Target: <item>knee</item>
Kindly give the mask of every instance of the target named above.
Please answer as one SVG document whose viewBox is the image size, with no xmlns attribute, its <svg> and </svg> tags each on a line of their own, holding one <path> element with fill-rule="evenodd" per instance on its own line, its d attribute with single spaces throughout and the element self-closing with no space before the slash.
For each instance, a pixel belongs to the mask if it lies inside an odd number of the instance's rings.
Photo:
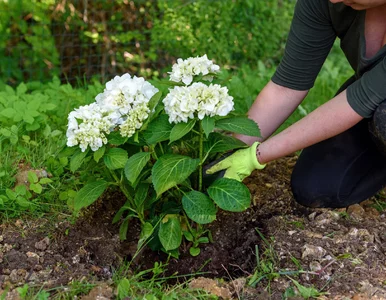
<svg viewBox="0 0 386 300">
<path fill-rule="evenodd" d="M 320 190 L 323 189 L 320 185 L 320 177 L 319 181 L 314 174 L 300 174 L 295 169 L 291 177 L 291 187 L 294 198 L 296 202 L 303 206 L 315 208 L 333 207 L 336 202 L 336 193 L 335 195 L 329 191 L 324 191 Z M 315 179 L 311 178 L 315 176 Z"/>
</svg>

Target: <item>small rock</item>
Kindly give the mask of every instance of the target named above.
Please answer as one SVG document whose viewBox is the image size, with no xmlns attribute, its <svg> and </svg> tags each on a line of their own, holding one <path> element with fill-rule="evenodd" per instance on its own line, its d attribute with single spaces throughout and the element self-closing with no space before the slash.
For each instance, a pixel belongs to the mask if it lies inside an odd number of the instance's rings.
<svg viewBox="0 0 386 300">
<path fill-rule="evenodd" d="M 239 278 L 238 278 L 232 281 L 231 281 L 230 285 L 233 287 L 236 294 L 240 294 L 243 290 L 245 286 L 247 281 L 246 278 L 241 278 L 243 277 Z"/>
<path fill-rule="evenodd" d="M 31 282 L 36 282 L 40 279 L 39 278 L 36 272 L 33 272 L 29 274 L 28 273 L 25 279 L 26 281 Z"/>
<path fill-rule="evenodd" d="M 33 252 L 30 252 L 30 251 L 26 253 L 27 257 L 31 258 L 29 257 L 31 257 L 39 259 L 39 255 Z"/>
<path fill-rule="evenodd" d="M 318 212 L 315 212 L 311 213 L 308 217 L 309 220 L 312 221 L 314 220 L 317 213 Z"/>
<path fill-rule="evenodd" d="M 80 262 L 80 258 L 79 254 L 76 254 L 72 259 L 72 263 L 74 264 L 78 264 Z"/>
<path fill-rule="evenodd" d="M 3 235 L 0 235 L 0 242 L 3 242 L 4 238 Z"/>
<path fill-rule="evenodd" d="M 367 216 L 368 217 L 372 219 L 378 219 L 380 217 L 380 213 L 376 208 L 372 207 L 366 207 L 364 208 Z"/>
<path fill-rule="evenodd" d="M 4 269 L 3 272 L 4 275 L 10 275 L 11 272 L 10 269 Z"/>
<path fill-rule="evenodd" d="M 106 300 L 113 299 L 113 289 L 109 286 L 106 284 L 102 284 L 94 287 L 89 293 L 89 294 L 80 298 L 82 300 Z"/>
<path fill-rule="evenodd" d="M 320 259 L 326 254 L 326 250 L 319 246 L 309 245 L 310 244 L 305 244 L 303 247 L 302 259 L 303 259 L 309 256 L 310 257 L 316 259 Z"/>
<path fill-rule="evenodd" d="M 320 226 L 329 224 L 334 221 L 336 221 L 340 219 L 339 213 L 332 211 L 327 211 L 315 217 L 315 223 Z"/>
<path fill-rule="evenodd" d="M 21 228 L 22 228 L 24 223 L 23 222 L 22 220 L 18 219 L 17 221 L 16 219 L 15 225 L 16 227 Z"/>
<path fill-rule="evenodd" d="M 50 243 L 50 241 L 48 237 L 46 237 L 40 241 L 35 243 L 35 248 L 38 250 L 45 251 L 48 247 Z"/>
<path fill-rule="evenodd" d="M 322 268 L 321 264 L 320 263 L 316 261 L 311 261 L 313 262 L 310 262 L 309 266 L 311 271 L 316 272 L 321 270 Z"/>
<path fill-rule="evenodd" d="M 195 279 L 194 279 L 190 282 L 189 287 L 192 289 L 202 289 L 213 295 L 220 297 L 224 299 L 230 299 L 232 298 L 232 294 L 229 289 L 224 287 L 220 287 L 216 280 L 200 277 Z"/>
<path fill-rule="evenodd" d="M 27 273 L 28 272 L 24 269 L 15 269 L 11 271 L 10 278 L 11 283 L 15 284 L 23 282 L 25 277 Z"/>
<path fill-rule="evenodd" d="M 365 211 L 362 206 L 358 205 L 360 204 L 354 204 L 356 205 L 352 205 L 347 208 L 347 214 L 355 220 L 358 221 L 362 221 L 365 216 Z"/>
<path fill-rule="evenodd" d="M 35 269 L 33 270 L 38 272 L 42 270 L 43 270 L 43 266 L 39 264 L 38 264 L 36 265 L 35 265 L 33 269 Z"/>
<path fill-rule="evenodd" d="M 322 239 L 323 237 L 323 235 L 321 233 L 309 231 L 308 230 L 304 230 L 303 233 L 304 235 L 305 233 L 306 237 L 311 238 Z"/>
<path fill-rule="evenodd" d="M 17 290 L 15 289 L 7 293 L 5 300 L 21 300 L 21 298 Z"/>
</svg>

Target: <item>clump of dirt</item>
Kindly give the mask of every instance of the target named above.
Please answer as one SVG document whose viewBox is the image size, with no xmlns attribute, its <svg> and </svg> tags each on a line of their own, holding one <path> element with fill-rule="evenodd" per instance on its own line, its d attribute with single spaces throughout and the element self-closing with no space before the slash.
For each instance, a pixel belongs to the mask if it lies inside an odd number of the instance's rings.
<svg viewBox="0 0 386 300">
<path fill-rule="evenodd" d="M 240 213 L 219 212 L 217 220 L 209 225 L 213 238 L 213 243 L 201 245 L 201 254 L 195 258 L 189 255 L 188 244 L 182 247 L 180 258 L 168 261 L 166 274 L 188 275 L 198 272 L 206 278 L 222 278 L 229 282 L 239 278 L 245 283 L 250 281 L 259 263 L 266 260 L 272 265 L 271 275 L 267 270 L 258 270 L 261 280 L 254 280 L 254 287 L 238 288 L 237 295 L 245 293 L 247 299 L 257 299 L 263 295 L 268 295 L 273 299 L 281 299 L 284 292 L 294 285 L 293 279 L 306 287 L 313 287 L 327 294 L 328 299 L 343 297 L 386 297 L 386 215 L 375 210 L 376 197 L 346 209 L 309 209 L 296 204 L 290 190 L 290 175 L 297 156 L 290 156 L 269 164 L 264 170 L 253 173 L 245 182 L 251 191 L 253 204 L 247 211 Z M 96 281 L 105 281 L 111 279 L 113 273 L 124 260 L 130 261 L 136 252 L 140 225 L 134 221 L 129 226 L 128 239 L 122 242 L 118 239 L 119 225 L 112 225 L 112 218 L 125 201 L 123 196 L 118 193 L 107 195 L 90 208 L 73 225 L 64 219 L 57 222 L 53 229 L 50 222 L 43 219 L 36 221 L 18 221 L 13 224 L 1 225 L 0 244 L 0 288 L 13 288 L 30 282 L 51 287 L 68 284 L 71 280 L 84 277 Z M 131 265 L 136 269 L 151 268 L 156 261 L 167 261 L 165 253 L 144 249 Z"/>
</svg>

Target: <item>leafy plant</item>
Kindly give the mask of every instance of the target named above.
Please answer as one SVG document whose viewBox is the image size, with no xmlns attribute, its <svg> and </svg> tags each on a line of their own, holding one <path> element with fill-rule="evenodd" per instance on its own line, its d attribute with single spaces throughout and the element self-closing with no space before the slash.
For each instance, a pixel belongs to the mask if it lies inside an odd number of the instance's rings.
<svg viewBox="0 0 386 300">
<path fill-rule="evenodd" d="M 67 146 L 80 146 L 70 157 L 69 165 L 72 172 L 77 172 L 82 165 L 93 165 L 91 169 L 104 170 L 94 174 L 89 181 L 76 195 L 74 201 L 75 212 L 90 205 L 100 197 L 108 187 L 118 186 L 128 200 L 117 213 L 113 222 L 121 222 L 120 235 L 124 240 L 131 218 L 138 218 L 142 225 L 141 241 L 149 240 L 148 245 L 153 249 L 160 249 L 174 256 L 178 256 L 179 248 L 185 239 L 192 255 L 199 255 L 199 243 L 206 243 L 210 241 L 209 233 L 202 226 L 215 220 L 218 208 L 234 212 L 241 212 L 249 207 L 251 198 L 248 188 L 238 181 L 226 178 L 218 179 L 207 188 L 203 179 L 203 165 L 225 151 L 245 147 L 244 143 L 217 130 L 230 131 L 253 136 L 260 136 L 257 124 L 245 116 L 231 113 L 233 106 L 233 97 L 228 95 L 227 89 L 218 84 L 206 82 L 215 78 L 219 68 L 204 56 L 180 61 L 172 67 L 171 81 L 158 83 L 171 86 L 165 97 L 153 86 L 142 78 L 131 77 L 127 74 L 116 77 L 106 84 L 106 89 L 96 97 L 96 102 L 79 108 L 70 113 L 67 134 Z"/>
</svg>

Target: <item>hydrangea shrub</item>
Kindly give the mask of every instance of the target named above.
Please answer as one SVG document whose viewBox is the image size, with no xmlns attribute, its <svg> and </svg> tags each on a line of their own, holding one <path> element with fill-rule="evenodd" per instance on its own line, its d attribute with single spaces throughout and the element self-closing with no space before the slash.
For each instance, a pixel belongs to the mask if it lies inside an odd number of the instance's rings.
<svg viewBox="0 0 386 300">
<path fill-rule="evenodd" d="M 105 172 L 100 172 L 98 176 L 91 176 L 90 181 L 76 195 L 74 205 L 76 211 L 88 206 L 98 199 L 109 186 L 118 186 L 127 198 L 126 204 L 117 212 L 113 222 L 120 222 L 120 237 L 124 240 L 131 218 L 138 218 L 143 226 L 139 246 L 146 242 L 153 250 L 162 250 L 178 258 L 181 243 L 189 242 L 191 255 L 198 255 L 200 251 L 199 245 L 210 241 L 210 234 L 203 226 L 216 220 L 216 215 L 218 208 L 239 213 L 250 206 L 250 193 L 246 186 L 235 180 L 223 178 L 207 183 L 203 177 L 203 166 L 227 151 L 247 146 L 227 133 L 234 132 L 259 137 L 259 130 L 257 124 L 245 116 L 233 115 L 233 97 L 228 94 L 228 89 L 213 81 L 221 68 L 205 56 L 199 57 L 192 57 L 185 60 L 179 59 L 170 72 L 169 91 L 164 95 L 154 86 L 143 78 L 132 77 L 128 74 L 117 76 L 106 84 L 104 91 L 96 96 L 95 102 L 72 111 L 68 116 L 67 147 L 80 146 L 71 157 L 70 167 L 73 172 L 86 162 L 95 164 L 98 170 L 107 170 L 108 177 Z"/>
</svg>

